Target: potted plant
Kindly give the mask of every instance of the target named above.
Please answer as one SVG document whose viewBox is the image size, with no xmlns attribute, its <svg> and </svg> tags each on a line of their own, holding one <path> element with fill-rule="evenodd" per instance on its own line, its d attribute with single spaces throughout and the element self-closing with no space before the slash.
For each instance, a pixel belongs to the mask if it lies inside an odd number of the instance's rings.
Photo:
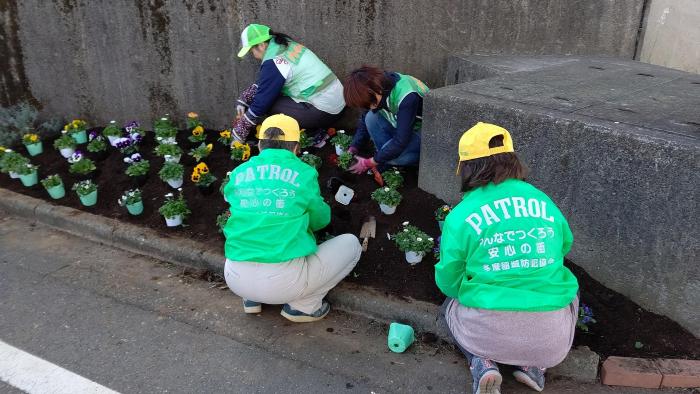
<svg viewBox="0 0 700 394">
<path fill-rule="evenodd" d="M 76 119 L 69 123 L 64 126 L 64 131 L 78 144 L 83 144 L 87 142 L 87 133 L 86 131 L 87 125 L 85 121 L 78 119 Z"/>
<path fill-rule="evenodd" d="M 20 180 L 25 187 L 30 187 L 36 185 L 38 182 L 38 166 L 34 165 L 30 163 L 26 163 L 24 166 L 20 166 L 16 167 L 16 172 L 19 176 Z"/>
<path fill-rule="evenodd" d="M 62 180 L 58 174 L 53 174 L 55 175 L 50 175 L 45 178 L 41 180 L 41 183 L 48 193 L 53 199 L 59 199 L 65 197 L 65 188 Z"/>
<path fill-rule="evenodd" d="M 139 187 L 143 186 L 146 182 L 148 177 L 148 173 L 150 169 L 150 163 L 148 160 L 142 159 L 139 154 L 135 154 L 130 157 L 124 158 L 124 160 L 128 165 L 125 174 L 131 178 L 134 184 Z"/>
<path fill-rule="evenodd" d="M 371 194 L 371 198 L 379 203 L 382 212 L 387 215 L 391 215 L 396 211 L 396 207 L 398 206 L 402 199 L 402 195 L 397 191 L 389 187 L 382 187 L 377 189 Z"/>
<path fill-rule="evenodd" d="M 219 230 L 218 231 L 219 233 L 223 233 L 224 228 L 227 223 L 227 222 L 231 215 L 230 210 L 227 209 L 217 216 L 216 221 L 217 226 Z"/>
<path fill-rule="evenodd" d="M 132 133 L 127 136 L 118 138 L 115 142 L 115 147 L 120 150 L 121 153 L 127 155 L 132 154 L 138 151 L 140 142 L 143 140 L 143 136 L 139 133 Z"/>
<path fill-rule="evenodd" d="M 166 200 L 159 209 L 159 213 L 165 218 L 166 224 L 169 227 L 181 226 L 183 221 L 191 212 L 188 208 L 181 191 L 176 199 L 172 193 L 165 194 Z"/>
<path fill-rule="evenodd" d="M 108 140 L 110 145 L 116 147 L 116 140 L 123 137 L 123 131 L 116 124 L 116 120 L 111 120 L 107 126 L 106 126 L 102 132 L 103 136 L 105 136 Z"/>
<path fill-rule="evenodd" d="M 339 130 L 334 137 L 330 140 L 335 146 L 336 155 L 341 156 L 349 148 L 352 141 L 352 137 L 344 132 L 346 130 Z"/>
<path fill-rule="evenodd" d="M 451 207 L 448 205 L 443 205 L 435 210 L 435 217 L 438 222 L 440 230 L 442 231 L 445 219 L 447 216 L 451 211 Z"/>
<path fill-rule="evenodd" d="M 142 137 L 143 137 L 147 136 L 145 130 L 141 129 L 140 126 L 139 122 L 138 122 L 134 120 L 128 122 L 123 126 L 127 135 L 132 136 L 134 135 L 132 134 L 137 134 Z"/>
<path fill-rule="evenodd" d="M 313 145 L 313 139 L 308 137 L 306 134 L 304 129 L 302 129 L 300 133 L 300 137 L 299 142 L 300 149 L 304 149 L 308 147 Z"/>
<path fill-rule="evenodd" d="M 191 175 L 191 181 L 197 186 L 199 191 L 204 195 L 210 195 L 214 190 L 212 184 L 216 181 L 216 177 L 210 173 L 208 166 L 203 162 L 202 162 L 195 166 Z"/>
<path fill-rule="evenodd" d="M 88 179 L 76 183 L 72 186 L 72 190 L 74 190 L 79 197 L 81 203 L 85 206 L 92 206 L 96 204 L 98 195 L 97 189 L 97 185 L 93 181 Z"/>
<path fill-rule="evenodd" d="M 300 159 L 305 163 L 317 169 L 321 167 L 322 163 L 322 159 L 319 157 L 315 155 L 311 154 L 307 151 L 304 151 Z"/>
<path fill-rule="evenodd" d="M 181 164 L 177 163 L 168 163 L 166 162 L 163 166 L 159 172 L 159 177 L 169 185 L 173 188 L 177 189 L 181 187 L 183 183 L 183 178 L 184 168 Z"/>
<path fill-rule="evenodd" d="M 244 144 L 237 141 L 234 141 L 231 147 L 231 159 L 235 161 L 239 161 L 241 162 L 245 161 L 249 159 L 251 154 L 251 149 L 249 144 Z"/>
<path fill-rule="evenodd" d="M 395 168 L 382 172 L 382 176 L 385 185 L 391 188 L 396 189 L 400 188 L 403 184 L 404 180 L 400 172 Z"/>
<path fill-rule="evenodd" d="M 8 148 L 4 148 L 3 154 L 0 158 L 0 172 L 9 174 L 10 178 L 14 179 L 18 179 L 20 177 L 17 171 L 20 167 L 24 166 L 29 163 L 29 159 L 26 158 L 20 154 Z"/>
<path fill-rule="evenodd" d="M 177 130 L 167 116 L 159 119 L 154 122 L 154 132 L 156 136 L 156 141 L 160 144 L 175 144 L 176 142 Z"/>
<path fill-rule="evenodd" d="M 99 134 L 98 132 L 93 130 L 89 133 L 88 137 L 89 141 L 87 147 L 88 152 L 92 153 L 97 161 L 103 161 L 108 157 L 109 153 L 107 150 L 108 145 L 104 137 Z"/>
<path fill-rule="evenodd" d="M 201 143 L 198 147 L 191 150 L 188 154 L 189 155 L 193 157 L 197 162 L 201 161 L 204 158 L 208 156 L 211 152 L 213 148 L 213 147 L 212 143 L 208 144 Z"/>
<path fill-rule="evenodd" d="M 429 235 L 414 226 L 409 224 L 409 222 L 403 222 L 403 230 L 391 236 L 401 251 L 405 252 L 406 261 L 412 265 L 419 263 L 428 251 L 433 247 L 434 241 Z"/>
<path fill-rule="evenodd" d="M 26 148 L 30 156 L 35 156 L 43 153 L 43 145 L 41 140 L 38 134 L 34 133 L 23 134 L 22 141 Z"/>
<path fill-rule="evenodd" d="M 204 132 L 204 128 L 200 125 L 198 125 L 192 129 L 191 134 L 187 139 L 195 145 L 206 142 L 206 133 Z"/>
<path fill-rule="evenodd" d="M 134 189 L 125 191 L 122 195 L 118 200 L 118 204 L 121 206 L 126 207 L 128 212 L 132 215 L 136 216 L 142 213 L 144 208 L 142 200 L 141 191 L 138 188 Z"/>
<path fill-rule="evenodd" d="M 97 169 L 93 161 L 85 156 L 80 151 L 76 151 L 72 156 L 68 158 L 68 162 L 70 163 L 69 172 L 74 175 L 77 180 L 82 180 L 87 179 L 93 176 L 93 172 Z"/>
<path fill-rule="evenodd" d="M 342 152 L 344 153 L 339 154 L 337 158 L 337 163 L 338 167 L 342 169 L 347 171 L 351 165 L 353 160 L 353 156 L 351 153 L 347 152 Z"/>
<path fill-rule="evenodd" d="M 220 132 L 219 131 L 219 135 L 218 142 L 225 146 L 231 146 L 232 140 L 231 132 L 227 129 Z"/>
<path fill-rule="evenodd" d="M 62 135 L 53 142 L 54 148 L 59 150 L 60 154 L 65 158 L 69 158 L 74 152 L 77 144 L 73 138 L 67 134 L 66 130 L 62 130 Z"/>
<path fill-rule="evenodd" d="M 189 112 L 187 115 L 186 125 L 188 130 L 192 130 L 198 126 L 202 126 L 202 123 L 200 122 L 198 114 L 194 112 Z"/>
<path fill-rule="evenodd" d="M 177 163 L 180 161 L 182 150 L 178 145 L 174 144 L 160 144 L 154 149 L 154 153 L 158 156 L 163 157 L 166 163 Z"/>
</svg>

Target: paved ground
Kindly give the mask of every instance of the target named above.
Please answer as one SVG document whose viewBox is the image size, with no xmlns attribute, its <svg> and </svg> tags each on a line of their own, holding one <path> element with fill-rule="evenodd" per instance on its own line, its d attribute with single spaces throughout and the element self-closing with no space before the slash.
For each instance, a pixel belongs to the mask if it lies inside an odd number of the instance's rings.
<svg viewBox="0 0 700 394">
<path fill-rule="evenodd" d="M 469 379 L 464 361 L 449 347 L 419 343 L 404 354 L 393 354 L 386 349 L 386 327 L 374 320 L 333 312 L 323 322 L 301 325 L 289 323 L 278 314 L 279 307 L 268 307 L 258 316 L 242 315 L 239 299 L 227 290 L 217 288 L 217 284 L 181 275 L 182 270 L 168 264 L 94 243 L 11 217 L 0 213 L 0 340 L 118 392 L 127 393 L 199 392 L 266 393 L 368 393 L 409 392 L 468 393 Z M 555 393 L 642 393 L 639 389 L 624 390 L 564 381 L 549 382 L 547 391 Z M 506 393 L 529 392 L 507 377 L 502 390 Z M 22 392 L 0 381 L 0 393 Z"/>
</svg>

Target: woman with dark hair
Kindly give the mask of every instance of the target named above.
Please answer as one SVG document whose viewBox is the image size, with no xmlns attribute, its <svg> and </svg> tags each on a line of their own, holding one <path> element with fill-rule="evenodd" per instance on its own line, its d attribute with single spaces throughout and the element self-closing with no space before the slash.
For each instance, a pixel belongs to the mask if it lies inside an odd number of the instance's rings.
<svg viewBox="0 0 700 394">
<path fill-rule="evenodd" d="M 446 218 L 441 241 L 440 260 L 435 267 L 436 284 L 448 298 L 444 305 L 445 319 L 456 343 L 468 359 L 475 393 L 500 393 L 501 376 L 497 363 L 515 366 L 514 375 L 518 381 L 537 391 L 543 391 L 545 369 L 556 365 L 564 359 L 572 344 L 578 312 L 578 281 L 562 263 L 571 246 L 574 238 L 566 220 L 552 200 L 544 193 L 523 180 L 527 172 L 514 152 L 512 140 L 507 130 L 493 124 L 479 123 L 463 134 L 459 142 L 459 157 L 458 174 L 462 180 L 463 199 Z"/>
<path fill-rule="evenodd" d="M 255 125 L 259 124 L 270 114 L 285 114 L 297 120 L 301 127 L 308 130 L 313 134 L 314 129 L 327 128 L 340 118 L 341 113 L 345 107 L 342 92 L 342 85 L 333 72 L 310 50 L 284 34 L 272 31 L 269 27 L 257 24 L 251 24 L 244 29 L 241 35 L 242 46 L 237 56 L 242 58 L 250 51 L 255 59 L 262 61 L 256 83 L 244 90 L 237 102 L 237 117 L 232 126 L 232 136 L 239 142 L 244 141 Z"/>
<path fill-rule="evenodd" d="M 421 140 L 420 135 L 423 99 L 429 88 L 421 81 L 411 76 L 382 70 L 372 66 L 365 65 L 351 72 L 346 79 L 343 94 L 348 107 L 363 109 L 363 113 L 358 121 L 356 132 L 349 151 L 356 155 L 369 136 L 377 150 L 372 158 L 356 157 L 357 163 L 349 169 L 356 173 L 362 173 L 379 165 L 413 166 L 419 162 Z"/>
</svg>

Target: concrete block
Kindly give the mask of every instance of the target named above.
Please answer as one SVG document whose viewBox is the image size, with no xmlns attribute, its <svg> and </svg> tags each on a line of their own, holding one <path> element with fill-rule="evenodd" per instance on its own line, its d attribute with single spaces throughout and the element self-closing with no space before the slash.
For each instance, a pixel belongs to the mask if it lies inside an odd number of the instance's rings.
<svg viewBox="0 0 700 394">
<path fill-rule="evenodd" d="M 700 299 L 700 267 L 695 263 L 700 244 L 697 220 L 700 215 L 700 121 L 699 117 L 700 83 L 698 76 L 636 62 L 616 59 L 584 59 L 536 71 L 527 71 L 431 90 L 425 102 L 419 182 L 421 188 L 451 203 L 460 201 L 459 182 L 455 175 L 457 142 L 462 133 L 479 121 L 498 124 L 511 131 L 517 153 L 532 170 L 528 180 L 553 198 L 569 221 L 576 239 L 569 257 L 599 281 L 652 311 L 672 318 L 696 335 L 700 335 L 700 315 L 696 312 Z"/>
<path fill-rule="evenodd" d="M 700 388 L 700 360 L 666 359 L 660 359 L 656 361 L 659 370 L 663 376 L 661 384 L 661 388 Z"/>
<path fill-rule="evenodd" d="M 10 191 L 10 190 L 0 188 L 0 207 L 9 214 L 15 215 L 28 218 L 33 219 L 35 210 L 38 205 L 43 204 L 41 200 Z"/>
<path fill-rule="evenodd" d="M 606 385 L 646 388 L 659 388 L 662 380 L 662 376 L 653 360 L 636 358 L 616 357 L 609 357 L 603 364 L 601 371 L 601 382 Z"/>
<path fill-rule="evenodd" d="M 577 381 L 584 382 L 588 382 L 592 383 L 596 381 L 598 372 L 598 365 L 600 361 L 600 356 L 585 346 L 571 350 L 565 359 L 558 365 L 547 370 L 547 374 L 552 377 L 563 377 L 570 378 Z"/>
</svg>

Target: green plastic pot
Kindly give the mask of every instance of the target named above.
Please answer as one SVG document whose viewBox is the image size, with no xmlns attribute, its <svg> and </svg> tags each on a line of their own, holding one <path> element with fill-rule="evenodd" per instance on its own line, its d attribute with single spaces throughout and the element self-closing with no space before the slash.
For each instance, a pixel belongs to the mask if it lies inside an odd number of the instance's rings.
<svg viewBox="0 0 700 394">
<path fill-rule="evenodd" d="M 21 181 L 24 186 L 29 187 L 36 185 L 38 182 L 38 175 L 37 171 L 33 171 L 32 173 L 26 175 L 20 174 L 19 176 Z"/>
<path fill-rule="evenodd" d="M 75 141 L 78 144 L 82 144 L 87 143 L 87 133 L 84 129 L 83 131 L 72 133 L 71 136 Z"/>
<path fill-rule="evenodd" d="M 133 204 L 126 205 L 126 207 L 129 213 L 134 216 L 139 215 L 143 212 L 144 208 L 142 200 L 138 202 Z"/>
<path fill-rule="evenodd" d="M 387 341 L 387 344 L 390 350 L 397 353 L 402 353 L 415 341 L 414 329 L 410 326 L 394 322 L 393 321 L 390 325 Z"/>
<path fill-rule="evenodd" d="M 79 196 L 81 203 L 85 206 L 92 206 L 96 204 L 98 195 L 96 190 L 86 195 L 79 195 Z"/>
<path fill-rule="evenodd" d="M 37 143 L 25 145 L 26 148 L 30 156 L 35 156 L 40 154 L 43 153 L 43 143 L 41 142 L 37 142 Z"/>
<path fill-rule="evenodd" d="M 62 183 L 58 185 L 51 188 L 46 189 L 49 195 L 54 199 L 59 199 L 64 197 L 65 195 L 65 188 L 63 184 Z"/>
</svg>

